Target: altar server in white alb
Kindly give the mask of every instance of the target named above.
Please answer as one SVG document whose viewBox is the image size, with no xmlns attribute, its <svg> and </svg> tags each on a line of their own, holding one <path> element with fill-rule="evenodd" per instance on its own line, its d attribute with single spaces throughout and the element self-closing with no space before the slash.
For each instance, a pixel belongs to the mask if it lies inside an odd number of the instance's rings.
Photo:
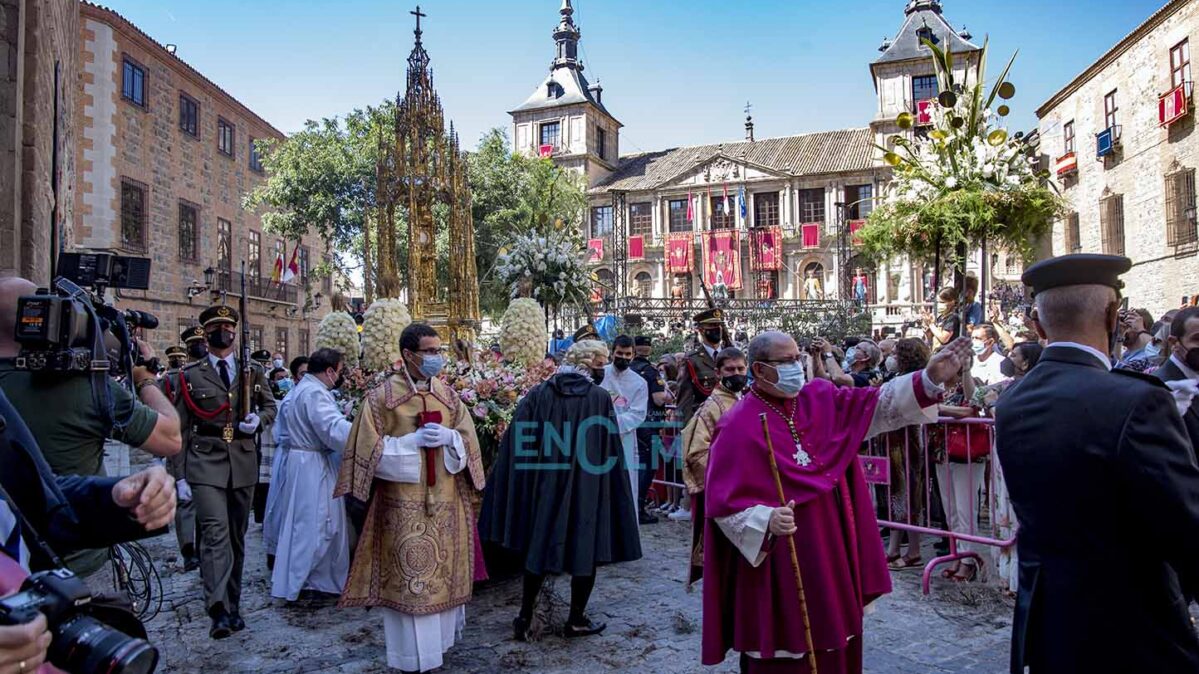
<svg viewBox="0 0 1199 674">
<path fill-rule="evenodd" d="M 270 524 L 276 543 L 275 563 L 272 573 L 272 596 L 294 602 L 304 590 L 340 595 L 344 589 L 349 569 L 349 542 L 344 500 L 333 495 L 343 454 L 352 426 L 339 409 L 331 391 L 342 383 L 343 355 L 334 349 L 322 348 L 311 355 L 307 373 L 283 401 L 274 428 L 279 460 L 268 502 L 266 521 Z"/>
<path fill-rule="evenodd" d="M 638 459 L 636 431 L 645 422 L 648 406 L 648 387 L 644 378 L 629 367 L 635 355 L 634 340 L 626 335 L 620 335 L 613 341 L 612 362 L 605 366 L 601 387 L 610 392 L 617 419 L 624 457 L 634 500 L 638 492 Z"/>
</svg>

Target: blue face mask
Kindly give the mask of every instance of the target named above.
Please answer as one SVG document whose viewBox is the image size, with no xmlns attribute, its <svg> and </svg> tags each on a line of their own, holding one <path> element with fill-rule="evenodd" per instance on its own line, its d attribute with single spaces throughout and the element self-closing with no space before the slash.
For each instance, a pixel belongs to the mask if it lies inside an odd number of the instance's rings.
<svg viewBox="0 0 1199 674">
<path fill-rule="evenodd" d="M 842 370 L 849 370 L 856 361 L 857 350 L 856 347 L 851 347 L 845 351 L 845 358 L 842 364 Z"/>
<path fill-rule="evenodd" d="M 276 382 L 276 385 L 280 392 L 285 394 L 291 390 L 293 386 L 293 381 L 287 377 Z"/>
<path fill-rule="evenodd" d="M 422 355 L 422 361 L 419 369 L 423 377 L 431 379 L 439 374 L 444 367 L 446 360 L 445 356 L 441 355 Z"/>
<path fill-rule="evenodd" d="M 986 345 L 984 341 L 978 340 L 972 340 L 972 348 L 973 352 L 977 355 L 982 355 L 986 350 Z"/>
<path fill-rule="evenodd" d="M 786 397 L 793 397 L 798 394 L 806 383 L 806 378 L 803 365 L 799 363 L 784 364 L 786 365 L 773 366 L 778 375 L 778 381 L 772 384 Z"/>
</svg>

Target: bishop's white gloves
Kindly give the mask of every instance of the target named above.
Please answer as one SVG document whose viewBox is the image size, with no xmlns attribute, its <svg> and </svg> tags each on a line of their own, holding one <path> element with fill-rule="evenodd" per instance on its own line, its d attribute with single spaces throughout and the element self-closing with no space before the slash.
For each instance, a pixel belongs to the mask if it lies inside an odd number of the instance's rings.
<svg viewBox="0 0 1199 674">
<path fill-rule="evenodd" d="M 258 429 L 260 422 L 259 416 L 253 412 L 246 415 L 243 421 L 239 423 L 238 427 L 241 432 L 245 434 L 253 434 Z"/>
<path fill-rule="evenodd" d="M 419 430 L 420 438 L 420 446 L 425 447 L 436 447 L 453 446 L 455 442 L 456 431 L 442 425 L 434 423 L 428 423 Z"/>
</svg>

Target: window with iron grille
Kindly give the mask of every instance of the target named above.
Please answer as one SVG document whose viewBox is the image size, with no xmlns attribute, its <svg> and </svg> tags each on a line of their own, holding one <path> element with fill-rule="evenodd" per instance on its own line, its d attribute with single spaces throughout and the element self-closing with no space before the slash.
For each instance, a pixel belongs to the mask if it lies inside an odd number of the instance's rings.
<svg viewBox="0 0 1199 674">
<path fill-rule="evenodd" d="M 1079 217 L 1078 213 L 1071 213 L 1065 218 L 1063 232 L 1065 253 L 1076 253 L 1081 251 Z"/>
<path fill-rule="evenodd" d="M 264 348 L 263 337 L 263 327 L 260 325 L 250 325 L 250 335 L 251 349 L 255 351 Z M 244 316 L 241 320 L 245 320 Z"/>
<path fill-rule="evenodd" d="M 540 145 L 547 145 L 558 148 L 560 140 L 560 122 L 555 121 L 541 124 L 539 128 Z"/>
<path fill-rule="evenodd" d="M 310 336 L 308 328 L 301 328 L 299 331 L 299 352 L 296 356 L 310 356 Z"/>
<path fill-rule="evenodd" d="M 801 223 L 823 223 L 825 220 L 825 191 L 822 187 L 813 189 L 803 189 L 799 190 L 799 214 Z"/>
<path fill-rule="evenodd" d="M 755 193 L 752 195 L 754 207 L 754 226 L 761 227 L 765 227 L 776 226 L 780 224 L 780 219 L 779 196 L 778 192 L 767 192 L 763 193 Z"/>
<path fill-rule="evenodd" d="M 1168 174 L 1165 178 L 1165 210 L 1167 230 L 1167 245 L 1174 246 L 1196 242 L 1199 238 L 1199 230 L 1196 223 L 1196 203 L 1195 168 L 1187 168 Z"/>
<path fill-rule="evenodd" d="M 231 157 L 234 155 L 234 125 L 223 119 L 218 119 L 218 124 L 217 133 L 218 139 L 218 151 L 221 153 Z"/>
<path fill-rule="evenodd" d="M 291 357 L 289 349 L 289 331 L 287 327 L 277 327 L 275 339 L 275 352 L 283 355 L 285 361 Z"/>
<path fill-rule="evenodd" d="M 180 92 L 179 107 L 179 125 L 181 130 L 194 137 L 198 138 L 199 120 L 199 105 L 197 101 L 186 94 Z"/>
<path fill-rule="evenodd" d="M 126 57 L 123 61 L 122 80 L 122 98 L 144 108 L 146 104 L 145 93 L 145 69 L 139 64 Z"/>
<path fill-rule="evenodd" d="M 1191 80 L 1190 74 L 1189 45 L 1189 40 L 1185 39 L 1170 49 L 1171 84 L 1171 88 L 1175 88 Z"/>
<path fill-rule="evenodd" d="M 1103 253 L 1113 255 L 1123 255 L 1125 250 L 1123 212 L 1123 195 L 1112 195 L 1100 200 L 1100 221 Z"/>
<path fill-rule="evenodd" d="M 643 271 L 637 273 L 634 280 L 637 296 L 643 298 L 648 298 L 652 296 L 652 289 L 653 283 L 652 276 L 647 272 Z"/>
<path fill-rule="evenodd" d="M 1063 127 L 1064 143 L 1064 153 L 1068 154 L 1075 151 L 1075 128 L 1074 121 L 1072 120 L 1065 123 Z"/>
<path fill-rule="evenodd" d="M 927 75 L 925 76 L 914 76 L 912 79 L 912 95 L 913 113 L 917 112 L 915 106 L 921 101 L 937 98 L 938 92 L 938 83 L 935 75 Z"/>
<path fill-rule="evenodd" d="M 178 232 L 179 258 L 184 261 L 196 262 L 198 258 L 198 238 L 199 234 L 197 209 L 194 205 L 184 202 L 179 202 L 179 228 Z"/>
<path fill-rule="evenodd" d="M 652 204 L 648 202 L 642 203 L 633 203 L 629 205 L 629 235 L 640 235 L 644 236 L 648 239 L 652 234 Z"/>
<path fill-rule="evenodd" d="M 232 262 L 231 249 L 232 240 L 231 231 L 231 223 L 226 220 L 218 218 L 217 223 L 218 227 L 217 264 L 218 269 L 227 273 L 231 270 L 231 260 Z"/>
<path fill-rule="evenodd" d="M 147 207 L 146 200 L 147 186 L 139 182 L 123 177 L 121 188 L 121 234 L 123 247 L 133 249 L 144 250 L 146 245 L 146 229 Z"/>
<path fill-rule="evenodd" d="M 731 229 L 736 227 L 736 216 L 735 209 L 733 205 L 734 202 L 732 194 L 727 198 L 722 195 L 712 195 L 710 199 L 711 225 L 711 229 Z"/>
<path fill-rule="evenodd" d="M 1117 90 L 1113 90 L 1105 95 L 1104 101 L 1105 119 L 1105 129 L 1109 129 L 1113 127 L 1117 124 L 1117 116 L 1118 108 L 1116 96 L 1117 96 Z"/>
<path fill-rule="evenodd" d="M 247 262 L 247 275 L 252 279 L 256 281 L 261 278 L 261 234 L 256 231 L 250 231 L 249 236 Z"/>
<path fill-rule="evenodd" d="M 592 207 L 592 217 L 591 238 L 601 238 L 611 235 L 613 230 L 613 206 Z"/>
<path fill-rule="evenodd" d="M 256 145 L 256 140 L 250 137 L 249 142 L 248 150 L 249 160 L 249 168 L 252 170 L 260 173 L 264 171 L 261 161 L 261 156 Z"/>
<path fill-rule="evenodd" d="M 672 232 L 687 232 L 693 229 L 692 224 L 688 218 L 688 199 L 677 199 L 668 201 L 668 207 L 669 229 Z"/>
</svg>

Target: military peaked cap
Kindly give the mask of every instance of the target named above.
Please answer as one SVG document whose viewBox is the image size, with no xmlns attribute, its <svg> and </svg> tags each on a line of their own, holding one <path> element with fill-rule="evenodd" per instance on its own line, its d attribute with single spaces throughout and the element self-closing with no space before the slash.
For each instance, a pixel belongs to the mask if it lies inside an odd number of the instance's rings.
<svg viewBox="0 0 1199 674">
<path fill-rule="evenodd" d="M 698 313 L 694 315 L 693 320 L 696 325 L 722 325 L 724 320 L 724 313 L 722 309 L 716 308 L 712 308 Z"/>
<path fill-rule="evenodd" d="M 652 346 L 652 341 L 651 337 L 644 335 L 637 335 L 634 339 L 635 346 Z"/>
<path fill-rule="evenodd" d="M 176 356 L 181 357 L 187 357 L 187 351 L 183 346 L 177 345 L 172 345 L 165 350 L 165 355 L 168 357 L 172 357 Z"/>
<path fill-rule="evenodd" d="M 269 350 L 263 349 L 255 351 L 251 354 L 251 359 L 263 363 L 271 362 L 271 354 Z"/>
<path fill-rule="evenodd" d="M 574 342 L 578 342 L 586 340 L 600 340 L 598 333 L 592 325 L 589 323 L 577 329 L 573 335 Z"/>
<path fill-rule="evenodd" d="M 225 305 L 214 305 L 203 311 L 200 315 L 199 319 L 201 324 L 205 327 L 215 324 L 227 323 L 228 324 L 237 325 L 239 321 L 239 314 L 235 308 Z"/>
<path fill-rule="evenodd" d="M 180 340 L 185 344 L 189 344 L 194 341 L 202 341 L 205 337 L 204 329 L 200 326 L 194 326 L 183 330 L 180 334 Z"/>
<path fill-rule="evenodd" d="M 1092 254 L 1072 254 L 1052 258 L 1038 262 L 1027 269 L 1022 276 L 1022 280 L 1025 285 L 1031 287 L 1033 295 L 1053 288 L 1076 285 L 1103 285 L 1111 287 L 1118 291 L 1123 288 L 1123 283 L 1118 277 L 1131 269 L 1131 260 L 1123 256 Z"/>
</svg>

